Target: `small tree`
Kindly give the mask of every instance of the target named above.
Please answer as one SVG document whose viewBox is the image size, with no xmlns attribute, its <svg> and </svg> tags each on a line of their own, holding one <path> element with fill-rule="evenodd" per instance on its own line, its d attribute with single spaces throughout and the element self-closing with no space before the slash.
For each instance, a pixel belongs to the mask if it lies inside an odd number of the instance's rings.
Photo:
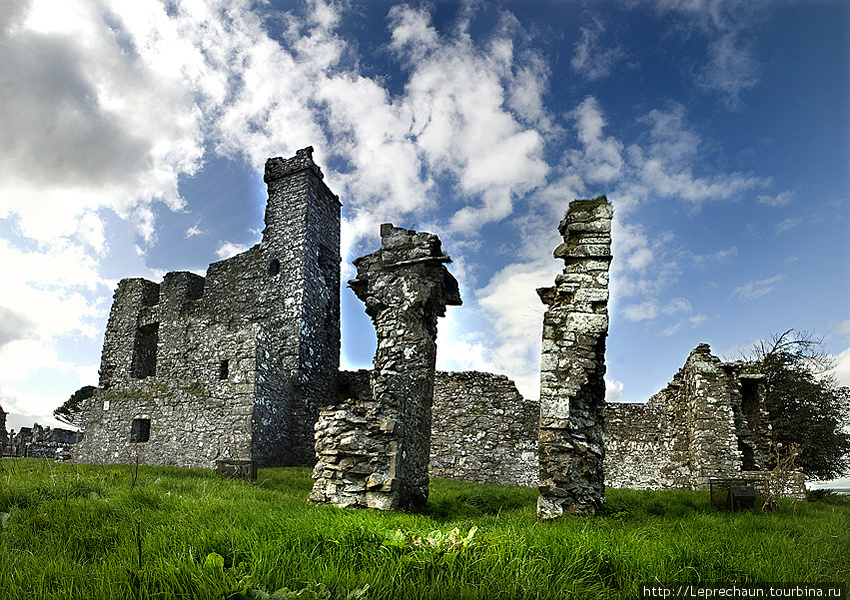
<svg viewBox="0 0 850 600">
<path fill-rule="evenodd" d="M 770 343 L 760 342 L 754 346 L 750 361 L 756 364 L 765 375 L 765 405 L 772 430 L 773 443 L 790 447 L 797 443 L 801 449 L 796 463 L 806 475 L 819 479 L 828 479 L 844 475 L 850 471 L 850 435 L 845 428 L 850 424 L 850 389 L 837 386 L 833 373 L 835 364 L 833 358 L 822 350 L 822 339 L 812 339 L 812 332 L 800 332 L 792 329 L 772 337 Z"/>
<path fill-rule="evenodd" d="M 79 420 L 81 408 L 83 401 L 91 397 L 96 390 L 95 386 L 86 385 L 78 390 L 67 400 L 59 407 L 53 411 L 53 415 L 57 420 L 70 425 L 78 427 L 80 426 Z"/>
</svg>

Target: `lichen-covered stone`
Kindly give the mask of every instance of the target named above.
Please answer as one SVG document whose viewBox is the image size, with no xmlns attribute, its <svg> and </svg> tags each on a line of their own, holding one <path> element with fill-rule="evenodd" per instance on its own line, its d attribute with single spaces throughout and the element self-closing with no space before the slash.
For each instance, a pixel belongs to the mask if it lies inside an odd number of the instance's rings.
<svg viewBox="0 0 850 600">
<path fill-rule="evenodd" d="M 605 196 L 592 200 L 578 200 L 570 203 L 568 213 L 558 228 L 565 241 L 554 250 L 554 257 L 564 259 L 564 272 L 556 278 L 554 287 L 538 289 L 538 294 L 547 307 L 544 317 L 542 349 L 539 436 L 539 480 L 538 517 L 545 520 L 557 518 L 565 514 L 596 514 L 604 501 L 605 343 L 608 326 L 607 311 L 612 209 Z"/>
<path fill-rule="evenodd" d="M 312 148 L 305 148 L 291 158 L 269 158 L 264 177 L 269 194 L 262 241 L 244 253 L 210 265 L 205 277 L 187 272 L 169 272 L 160 284 L 142 279 L 123 279 L 116 290 L 105 336 L 100 373 L 100 388 L 82 407 L 83 440 L 74 450 L 75 459 L 86 462 L 130 462 L 138 458 L 145 463 L 213 468 L 219 459 L 254 460 L 261 465 L 313 465 L 313 427 L 319 407 L 335 396 L 339 358 L 339 244 L 340 202 L 323 181 L 321 170 L 312 161 Z"/>
<path fill-rule="evenodd" d="M 348 284 L 363 303 L 376 329 L 377 347 L 370 379 L 370 395 L 367 400 L 352 399 L 320 413 L 316 428 L 316 449 L 318 460 L 314 472 L 315 483 L 310 497 L 313 501 L 384 509 L 416 507 L 427 503 L 432 404 L 436 355 L 437 318 L 445 314 L 446 305 L 461 305 L 458 283 L 444 265 L 451 260 L 442 253 L 440 241 L 436 235 L 401 229 L 385 223 L 381 228 L 381 249 L 356 260 L 357 277 Z"/>
<path fill-rule="evenodd" d="M 450 478 L 491 484 L 536 486 L 538 482 L 537 435 L 539 408 L 538 402 L 523 398 L 512 381 L 503 375 L 468 371 L 464 372 L 437 372 L 434 389 L 430 471 L 432 477 Z"/>
<path fill-rule="evenodd" d="M 606 478 L 609 485 L 639 489 L 656 489 L 669 488 L 692 489 L 706 488 L 711 477 L 740 477 L 745 472 L 763 470 L 769 447 L 769 426 L 763 404 L 764 391 L 763 376 L 742 362 L 725 363 L 712 354 L 707 344 L 700 344 L 689 355 L 684 365 L 669 384 L 645 403 L 617 403 L 608 405 L 606 421 L 606 451 L 605 462 Z"/>
</svg>

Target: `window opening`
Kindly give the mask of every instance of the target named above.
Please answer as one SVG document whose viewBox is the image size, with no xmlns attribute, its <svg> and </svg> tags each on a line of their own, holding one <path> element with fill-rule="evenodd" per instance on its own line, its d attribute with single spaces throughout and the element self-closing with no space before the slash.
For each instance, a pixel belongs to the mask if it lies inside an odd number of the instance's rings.
<svg viewBox="0 0 850 600">
<path fill-rule="evenodd" d="M 269 262 L 268 273 L 270 275 L 277 275 L 280 271 L 280 263 L 279 259 L 274 259 Z"/>
<path fill-rule="evenodd" d="M 150 376 L 154 376 L 156 372 L 156 360 L 158 340 L 158 331 L 159 323 L 155 323 L 138 328 L 135 335 L 131 368 L 131 377 L 137 379 L 142 379 Z"/>
<path fill-rule="evenodd" d="M 150 419 L 137 418 L 132 420 L 131 424 L 130 441 L 132 443 L 141 443 L 148 442 L 150 438 L 150 426 L 151 422 Z"/>
<path fill-rule="evenodd" d="M 225 359 L 220 362 L 219 375 L 219 380 L 227 380 L 229 376 L 229 359 Z"/>
</svg>

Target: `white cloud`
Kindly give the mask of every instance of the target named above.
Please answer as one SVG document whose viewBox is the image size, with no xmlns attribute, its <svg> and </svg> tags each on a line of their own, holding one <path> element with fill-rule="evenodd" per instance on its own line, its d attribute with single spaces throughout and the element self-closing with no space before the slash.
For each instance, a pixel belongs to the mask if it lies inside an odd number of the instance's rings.
<svg viewBox="0 0 850 600">
<path fill-rule="evenodd" d="M 678 297 L 673 299 L 665 306 L 660 310 L 666 315 L 674 315 L 682 313 L 690 313 L 693 309 L 691 303 L 686 299 L 682 297 Z"/>
<path fill-rule="evenodd" d="M 850 320 L 846 320 L 839 323 L 835 328 L 834 333 L 838 335 L 845 336 L 850 336 Z"/>
<path fill-rule="evenodd" d="M 595 19 L 587 26 L 581 28 L 581 37 L 574 47 L 574 55 L 570 62 L 573 70 L 589 81 L 594 81 L 609 76 L 615 65 L 626 57 L 625 51 L 618 45 L 612 45 L 610 39 L 603 39 L 606 30 L 604 24 L 599 19 Z"/>
<path fill-rule="evenodd" d="M 658 307 L 655 300 L 649 300 L 641 303 L 629 305 L 624 307 L 621 312 L 626 319 L 637 322 L 645 320 L 651 320 L 656 318 L 658 314 Z"/>
<path fill-rule="evenodd" d="M 605 378 L 606 391 L 605 396 L 605 402 L 624 402 L 624 393 L 623 395 L 624 386 L 623 382 L 616 380 L 610 380 Z"/>
<path fill-rule="evenodd" d="M 775 196 L 759 195 L 757 197 L 758 202 L 771 207 L 782 207 L 786 206 L 792 202 L 796 195 L 794 191 L 785 191 Z"/>
<path fill-rule="evenodd" d="M 722 249 L 710 254 L 702 255 L 692 254 L 691 258 L 697 265 L 704 266 L 712 264 L 721 264 L 734 257 L 738 256 L 739 252 L 737 246 L 733 246 L 726 249 Z"/>
<path fill-rule="evenodd" d="M 606 123 L 604 115 L 598 101 L 593 97 L 588 97 L 573 111 L 572 116 L 575 121 L 577 134 L 582 147 L 582 151 L 569 151 L 568 156 L 572 168 L 578 171 L 583 182 L 591 184 L 609 184 L 621 176 L 624 162 L 622 157 L 623 145 L 620 141 L 610 136 L 605 136 L 603 132 Z"/>
<path fill-rule="evenodd" d="M 751 2 L 747 0 L 653 0 L 657 10 L 664 14 L 672 13 L 682 18 L 676 23 L 686 39 L 696 33 L 707 37 L 707 50 L 703 65 L 694 74 L 695 83 L 708 91 L 720 93 L 724 106 L 733 111 L 743 106 L 740 94 L 757 86 L 759 82 L 759 64 L 753 53 L 754 37 L 753 33 L 759 27 L 771 2 Z"/>
<path fill-rule="evenodd" d="M 694 172 L 703 162 L 701 154 L 704 144 L 701 138 L 688 124 L 684 107 L 680 104 L 673 104 L 666 110 L 653 109 L 640 121 L 650 126 L 646 144 L 633 144 L 627 150 L 629 165 L 642 185 L 654 195 L 674 198 L 697 210 L 705 202 L 731 199 L 748 190 L 768 186 L 772 181 L 749 174 L 733 172 L 700 176 Z"/>
<path fill-rule="evenodd" d="M 686 327 L 690 327 L 690 329 L 694 329 L 709 319 L 708 315 L 702 314 L 698 314 L 690 316 L 675 323 L 662 330 L 659 334 L 664 337 L 669 337 L 676 334 Z"/>
<path fill-rule="evenodd" d="M 850 346 L 835 356 L 836 365 L 835 372 L 834 372 L 838 385 L 843 386 L 850 386 Z"/>
<path fill-rule="evenodd" d="M 218 258 L 222 260 L 235 256 L 245 251 L 249 248 L 243 244 L 226 241 L 221 243 L 215 253 Z"/>
<path fill-rule="evenodd" d="M 784 275 L 778 275 L 773 277 L 757 280 L 753 280 L 745 284 L 735 288 L 732 293 L 732 297 L 737 297 L 744 300 L 752 300 L 768 294 L 773 291 L 777 283 L 785 279 Z"/>
<path fill-rule="evenodd" d="M 792 229 L 798 226 L 803 220 L 799 217 L 791 217 L 786 219 L 779 223 L 776 227 L 776 233 L 782 233 Z"/>
</svg>

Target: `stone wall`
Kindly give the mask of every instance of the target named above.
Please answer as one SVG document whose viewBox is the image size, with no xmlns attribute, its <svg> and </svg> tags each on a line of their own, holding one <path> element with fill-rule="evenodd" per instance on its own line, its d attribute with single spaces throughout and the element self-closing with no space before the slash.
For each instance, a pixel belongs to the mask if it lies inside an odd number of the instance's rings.
<svg viewBox="0 0 850 600">
<path fill-rule="evenodd" d="M 334 396 L 339 359 L 339 199 L 325 186 L 320 168 L 313 163 L 311 147 L 288 159 L 278 158 L 268 160 L 264 177 L 269 193 L 262 241 L 242 254 L 210 265 L 205 277 L 187 272 L 169 272 L 160 284 L 141 279 L 122 279 L 116 291 L 106 331 L 100 371 L 100 387 L 81 409 L 85 438 L 75 449 L 75 459 L 87 462 L 127 462 L 139 455 L 145 463 L 211 468 L 218 459 L 253 459 L 262 465 L 313 465 L 313 428 L 319 406 Z"/>
<path fill-rule="evenodd" d="M 432 477 L 451 478 L 490 484 L 536 486 L 538 481 L 537 437 L 539 406 L 537 402 L 523 398 L 512 381 L 503 375 L 468 371 L 464 372 L 437 372 L 435 381 L 432 424 L 430 473 Z"/>
<path fill-rule="evenodd" d="M 2 455 L 5 451 L 6 446 L 9 444 L 9 438 L 8 433 L 6 429 L 6 420 L 7 414 L 3 410 L 1 405 L 0 408 L 0 455 Z"/>
<path fill-rule="evenodd" d="M 25 427 L 8 439 L 4 452 L 9 457 L 53 458 L 57 450 L 61 448 L 67 449 L 77 443 L 82 437 L 81 433 L 60 428 L 43 427 L 36 423 L 31 427 Z"/>
<path fill-rule="evenodd" d="M 736 477 L 745 472 L 759 471 L 763 468 L 769 447 L 769 431 L 763 405 L 763 377 L 743 363 L 725 363 L 711 353 L 708 344 L 700 344 L 689 355 L 684 365 L 668 385 L 645 404 L 631 403 L 609 404 L 607 409 L 605 470 L 609 485 L 639 489 L 684 488 L 694 489 L 706 488 L 711 477 Z"/>
<path fill-rule="evenodd" d="M 367 400 L 343 403 L 320 414 L 316 429 L 317 464 L 314 471 L 315 483 L 310 497 L 312 501 L 386 509 L 423 506 L 428 498 L 431 420 L 436 354 L 437 318 L 444 315 L 446 306 L 461 304 L 458 285 L 444 265 L 451 260 L 442 253 L 440 241 L 436 235 L 402 229 L 385 223 L 381 228 L 381 248 L 374 253 L 354 260 L 358 276 L 348 284 L 363 303 L 376 329 L 377 347 L 370 379 L 371 394 Z"/>
<path fill-rule="evenodd" d="M 571 201 L 566 217 L 558 227 L 564 241 L 554 252 L 555 258 L 563 258 L 565 266 L 563 273 L 556 277 L 555 287 L 538 289 L 541 299 L 547 306 L 543 324 L 541 371 L 539 449 L 540 477 L 537 515 L 542 519 L 555 519 L 564 514 L 595 514 L 604 501 L 604 495 L 605 349 L 608 325 L 608 272 L 610 261 L 612 207 L 604 196 L 596 199 Z"/>
</svg>

